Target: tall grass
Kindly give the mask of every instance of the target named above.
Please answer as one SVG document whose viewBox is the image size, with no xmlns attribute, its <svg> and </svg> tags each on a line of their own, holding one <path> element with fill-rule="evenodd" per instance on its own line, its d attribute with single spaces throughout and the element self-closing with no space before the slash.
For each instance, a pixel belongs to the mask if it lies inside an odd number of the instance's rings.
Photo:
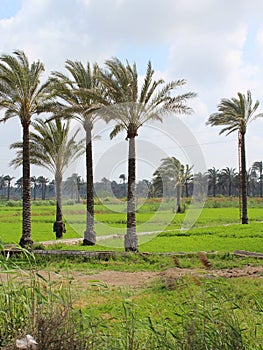
<svg viewBox="0 0 263 350">
<path fill-rule="evenodd" d="M 86 285 L 84 289 L 75 288 L 70 273 L 65 277 L 57 273 L 39 270 L 33 254 L 24 251 L 20 258 L 1 255 L 0 262 L 1 271 L 0 308 L 1 312 L 0 323 L 0 346 L 2 350 L 13 350 L 15 339 L 31 334 L 39 343 L 38 350 L 67 350 L 71 349 L 86 350 L 131 350 L 184 349 L 253 350 L 262 349 L 263 331 L 261 322 L 263 310 L 263 299 L 259 282 L 241 281 L 232 285 L 224 280 L 213 276 L 195 277 L 188 276 L 177 278 L 162 273 L 151 285 L 140 290 L 122 290 L 109 288 L 98 281 Z M 71 270 L 75 271 L 74 264 L 70 263 Z"/>
<path fill-rule="evenodd" d="M 39 350 L 50 349 L 48 350 L 77 349 L 94 349 L 93 345 L 96 339 L 96 344 L 99 344 L 94 320 L 90 320 L 80 312 L 74 309 L 73 304 L 74 293 L 71 291 L 69 282 L 59 278 L 59 274 L 55 279 L 51 280 L 49 274 L 44 275 L 38 271 L 35 261 L 34 255 L 26 251 L 23 251 L 23 256 L 21 261 L 27 265 L 28 269 L 23 269 L 14 261 L 9 256 L 0 258 L 0 271 L 1 279 L 0 302 L 1 309 L 0 326 L 0 345 L 2 350 L 14 349 L 15 339 L 19 339 L 27 334 L 31 334 L 37 341 Z"/>
</svg>

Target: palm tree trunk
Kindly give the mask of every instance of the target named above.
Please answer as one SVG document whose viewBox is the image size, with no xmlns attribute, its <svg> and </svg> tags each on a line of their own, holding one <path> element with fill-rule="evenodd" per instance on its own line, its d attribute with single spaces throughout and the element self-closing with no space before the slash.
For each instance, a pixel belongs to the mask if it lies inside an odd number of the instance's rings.
<svg viewBox="0 0 263 350">
<path fill-rule="evenodd" d="M 241 161 L 241 190 L 242 210 L 242 216 L 241 218 L 242 224 L 248 224 L 247 205 L 247 184 L 246 167 L 246 163 L 245 144 L 245 133 L 241 133 L 240 136 L 240 141 Z"/>
<path fill-rule="evenodd" d="M 229 193 L 229 197 L 231 197 L 232 193 L 232 185 L 231 176 L 229 179 L 229 191 L 228 191 Z"/>
<path fill-rule="evenodd" d="M 263 182 L 263 178 L 262 169 L 262 165 L 260 168 L 260 197 L 262 197 L 263 195 L 263 186 L 262 188 Z"/>
<path fill-rule="evenodd" d="M 188 199 L 189 195 L 188 184 L 188 181 L 186 181 L 185 184 L 185 195 Z"/>
<path fill-rule="evenodd" d="M 83 245 L 95 245 L 96 241 L 96 235 L 94 229 L 94 200 L 93 177 L 93 170 L 92 147 L 92 134 L 91 136 L 92 127 L 89 125 L 85 127 L 86 133 L 86 172 L 87 190 L 87 194 L 86 198 L 87 202 L 86 207 L 86 231 L 84 232 L 84 236 Z"/>
<path fill-rule="evenodd" d="M 181 213 L 182 212 L 181 203 L 182 187 L 181 183 L 178 183 L 176 187 L 176 197 L 177 205 L 176 203 L 177 208 L 176 211 L 177 213 Z"/>
<path fill-rule="evenodd" d="M 44 200 L 45 199 L 44 188 L 45 185 L 43 181 L 42 183 L 41 190 L 42 196 L 41 194 L 41 199 Z"/>
<path fill-rule="evenodd" d="M 53 229 L 53 233 L 54 231 L 56 233 L 56 237 L 57 239 L 62 238 L 64 232 L 65 233 L 66 232 L 65 225 L 64 221 L 63 223 L 62 204 L 62 175 L 60 174 L 56 174 L 55 178 L 56 184 L 56 221 L 54 222 Z"/>
<path fill-rule="evenodd" d="M 213 181 L 213 197 L 217 196 L 216 195 L 216 183 L 217 182 Z"/>
<path fill-rule="evenodd" d="M 78 203 L 82 202 L 80 200 L 80 184 L 78 180 L 77 181 L 77 203 Z"/>
<path fill-rule="evenodd" d="M 125 248 L 125 251 L 134 251 L 134 252 L 138 251 L 138 239 L 136 233 L 136 162 L 135 141 L 135 137 L 129 137 L 129 148 L 128 171 L 128 183 L 127 206 L 127 232 L 125 236 L 125 240 L 124 244 Z"/>
<path fill-rule="evenodd" d="M 11 184 L 9 180 L 8 182 L 7 195 L 7 199 L 9 202 L 10 198 L 10 190 Z"/>
<path fill-rule="evenodd" d="M 30 183 L 30 160 L 29 137 L 29 123 L 24 123 L 23 126 L 23 180 L 22 201 L 23 205 L 22 216 L 22 235 L 19 243 L 21 247 L 31 249 L 33 244 L 33 241 L 31 237 L 31 206 Z"/>
</svg>

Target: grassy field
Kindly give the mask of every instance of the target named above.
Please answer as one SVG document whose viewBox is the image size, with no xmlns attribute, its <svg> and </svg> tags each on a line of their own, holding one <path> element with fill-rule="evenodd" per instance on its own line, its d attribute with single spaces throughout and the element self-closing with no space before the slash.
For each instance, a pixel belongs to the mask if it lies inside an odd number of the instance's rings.
<svg viewBox="0 0 263 350">
<path fill-rule="evenodd" d="M 112 254 L 104 258 L 38 256 L 25 252 L 20 256 L 0 256 L 0 346 L 1 350 L 14 350 L 14 340 L 31 333 L 39 343 L 38 350 L 80 349 L 85 350 L 154 350 L 160 349 L 199 350 L 208 349 L 229 350 L 263 350 L 263 336 L 262 316 L 263 312 L 263 278 L 262 259 L 238 257 L 230 253 L 237 249 L 263 252 L 262 200 L 252 199 L 249 204 L 249 225 L 239 224 L 238 202 L 234 200 L 218 198 L 209 200 L 193 226 L 188 230 L 182 228 L 190 210 L 197 211 L 200 209 L 189 209 L 183 214 L 173 214 L 173 201 L 165 202 L 161 210 L 158 201 L 146 202 L 138 208 L 138 233 L 161 228 L 158 234 L 139 235 L 140 254 Z M 96 229 L 98 237 L 125 232 L 125 203 L 105 203 L 96 205 Z M 32 235 L 35 242 L 54 239 L 52 228 L 55 215 L 54 205 L 32 205 Z M 21 207 L 0 205 L 0 235 L 2 243 L 13 243 L 19 240 L 21 232 Z M 64 206 L 64 214 L 67 221 L 67 231 L 65 238 L 81 237 L 85 226 L 85 205 L 71 204 Z M 123 240 L 115 238 L 99 241 L 95 247 L 71 246 L 70 249 L 105 250 L 123 250 Z M 58 243 L 52 248 L 69 249 L 67 245 Z M 165 254 L 165 252 L 187 252 L 187 254 Z M 200 256 L 200 251 L 212 252 Z"/>
<path fill-rule="evenodd" d="M 178 252 L 210 251 L 231 252 L 237 249 L 263 252 L 263 226 L 261 222 L 263 215 L 262 200 L 258 198 L 249 200 L 249 225 L 240 225 L 238 200 L 230 198 L 214 198 L 207 201 L 202 211 L 198 208 L 191 208 L 182 214 L 173 214 L 173 201 L 167 201 L 160 204 L 160 201 L 154 199 L 138 205 L 137 216 L 137 229 L 139 236 L 140 251 L 158 252 L 167 252 L 171 251 Z M 97 250 L 114 249 L 123 249 L 123 237 L 126 225 L 125 203 L 116 203 L 106 202 L 95 206 L 95 229 L 98 237 L 98 244 L 92 248 L 84 248 Z M 55 236 L 52 230 L 55 214 L 55 209 L 53 205 L 46 205 L 40 202 L 32 204 L 32 237 L 35 242 L 53 240 Z M 11 206 L 1 205 L 0 210 L 0 239 L 3 244 L 18 242 L 21 234 L 21 206 Z M 63 238 L 81 238 L 85 229 L 85 204 L 74 204 L 70 202 L 70 205 L 64 205 L 64 215 L 66 222 L 67 231 Z M 118 234 L 118 238 L 108 238 L 103 240 L 101 236 L 109 236 Z M 186 230 L 189 219 L 191 228 Z M 71 249 L 80 249 L 80 246 L 76 246 Z M 152 234 L 140 234 L 152 232 Z"/>
<path fill-rule="evenodd" d="M 20 338 L 26 334 L 32 334 L 39 343 L 39 349 L 59 350 L 64 349 L 99 350 L 143 350 L 172 349 L 193 350 L 214 349 L 253 350 L 262 349 L 263 339 L 262 312 L 263 312 L 262 275 L 239 277 L 229 279 L 217 276 L 215 271 L 228 271 L 233 268 L 242 268 L 259 264 L 256 258 L 239 258 L 228 254 L 208 256 L 212 266 L 208 269 L 196 254 L 180 257 L 176 261 L 174 257 L 155 254 L 131 254 L 106 260 L 52 257 L 35 258 L 28 253 L 23 256 L 5 259 L 0 257 L 0 303 L 2 316 L 0 320 L 0 342 L 1 350 L 13 350 L 14 339 Z M 119 285 L 104 282 L 99 275 L 102 271 L 114 274 L 128 272 L 131 284 L 125 282 L 123 276 Z M 146 273 L 154 277 L 138 286 L 134 282 Z M 176 275 L 171 275 L 171 271 L 175 271 Z"/>
</svg>

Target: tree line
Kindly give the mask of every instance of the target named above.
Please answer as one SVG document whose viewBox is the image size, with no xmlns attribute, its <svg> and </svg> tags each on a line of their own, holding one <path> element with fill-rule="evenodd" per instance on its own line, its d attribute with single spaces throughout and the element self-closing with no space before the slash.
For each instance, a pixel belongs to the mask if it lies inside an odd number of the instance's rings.
<svg viewBox="0 0 263 350">
<path fill-rule="evenodd" d="M 203 174 L 194 174 L 188 164 L 182 165 L 179 160 L 174 157 L 168 157 L 163 159 L 160 165 L 156 170 L 150 180 L 146 179 L 141 180 L 136 183 L 136 196 L 143 198 L 173 198 L 178 197 L 187 198 L 193 196 L 194 179 L 198 176 L 203 178 L 204 182 L 207 182 L 207 197 L 215 197 L 221 195 L 227 197 L 236 196 L 240 196 L 240 175 L 235 168 L 226 167 L 222 169 L 210 168 Z M 127 197 L 127 183 L 125 174 L 120 174 L 119 181 L 111 180 L 104 177 L 99 181 L 94 182 L 94 194 L 98 199 L 102 199 L 115 197 L 121 199 Z M 62 191 L 64 199 L 70 199 L 79 204 L 86 199 L 86 189 L 87 185 L 83 178 L 75 172 L 62 182 Z M 43 176 L 36 177 L 34 176 L 30 178 L 31 184 L 31 196 L 32 200 L 39 200 L 54 199 L 56 195 L 55 179 L 51 180 Z M 248 196 L 255 197 L 263 197 L 263 161 L 256 161 L 247 171 Z M 8 175 L 2 175 L 0 178 L 0 198 L 3 200 L 17 200 L 22 198 L 22 193 L 23 177 L 20 178 L 15 181 L 15 177 Z M 178 194 L 178 185 L 181 186 Z M 177 209 L 180 211 L 180 205 Z"/>
<path fill-rule="evenodd" d="M 17 150 L 17 158 L 10 163 L 16 166 L 22 165 L 22 234 L 19 244 L 23 247 L 31 248 L 33 243 L 31 232 L 31 186 L 30 163 L 47 168 L 55 176 L 56 198 L 56 219 L 54 226 L 57 236 L 61 235 L 64 228 L 62 213 L 62 180 L 64 171 L 71 161 L 81 153 L 86 153 L 86 228 L 83 241 L 83 245 L 94 245 L 96 241 L 96 234 L 94 230 L 94 192 L 93 169 L 93 129 L 98 120 L 104 120 L 106 124 L 113 120 L 114 125 L 109 138 L 115 137 L 119 132 L 124 132 L 129 145 L 127 161 L 128 165 L 127 198 L 127 228 L 124 245 L 126 251 L 138 251 L 138 241 L 136 230 L 136 149 L 135 140 L 141 127 L 152 120 L 162 121 L 167 114 L 189 114 L 193 111 L 188 105 L 189 100 L 195 97 L 197 93 L 189 92 L 177 95 L 176 89 L 186 84 L 184 78 L 168 82 L 163 79 L 154 77 L 155 73 L 149 60 L 141 85 L 139 81 L 136 63 L 122 62 L 117 58 L 106 60 L 103 67 L 87 62 L 86 66 L 80 61 L 67 60 L 65 64 L 66 74 L 59 72 L 52 72 L 45 83 L 40 82 L 45 68 L 42 62 L 36 61 L 30 64 L 27 57 L 23 51 L 16 50 L 11 54 L 1 55 L 0 60 L 0 108 L 2 112 L 0 123 L 14 117 L 19 117 L 24 135 L 21 141 L 10 146 Z M 238 98 L 223 99 L 218 106 L 218 112 L 209 116 L 207 124 L 224 126 L 220 133 L 238 131 L 238 141 L 240 153 L 240 169 L 242 205 L 242 223 L 248 223 L 247 212 L 247 177 L 245 151 L 245 135 L 248 123 L 262 114 L 255 115 L 259 102 L 253 104 L 250 91 L 245 95 L 238 92 Z M 178 201 L 187 180 L 187 167 L 177 164 L 175 158 L 171 156 L 171 161 L 175 163 L 178 178 L 176 188 Z M 71 119 L 77 120 L 85 132 L 85 138 L 78 143 L 76 138 L 78 131 L 70 138 L 69 133 Z M 155 175 L 158 184 L 158 178 L 167 175 L 160 170 Z M 36 115 L 42 116 L 33 120 Z"/>
</svg>

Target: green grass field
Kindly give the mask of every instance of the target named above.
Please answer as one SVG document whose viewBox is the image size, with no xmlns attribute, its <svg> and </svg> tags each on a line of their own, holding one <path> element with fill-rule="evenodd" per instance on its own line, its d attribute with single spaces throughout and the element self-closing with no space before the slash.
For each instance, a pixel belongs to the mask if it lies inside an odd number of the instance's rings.
<svg viewBox="0 0 263 350">
<path fill-rule="evenodd" d="M 157 200 L 150 200 L 138 205 L 137 216 L 137 229 L 139 236 L 140 251 L 165 252 L 183 252 L 208 251 L 231 252 L 238 249 L 263 252 L 263 214 L 262 199 L 249 199 L 249 225 L 240 225 L 238 202 L 233 199 L 212 198 L 207 201 L 202 211 L 198 208 L 188 208 L 184 214 L 173 214 L 173 201 L 161 202 Z M 104 249 L 122 249 L 126 224 L 125 203 L 107 203 L 95 205 L 95 229 L 98 237 L 102 236 L 119 235 L 119 238 L 107 239 L 103 240 L 99 239 L 95 247 L 84 248 L 97 250 Z M 52 231 L 55 214 L 55 207 L 41 203 L 32 204 L 32 235 L 34 242 L 38 242 L 56 239 Z M 18 242 L 21 234 L 21 216 L 22 208 L 18 206 L 2 206 L 0 208 L 0 239 L 3 244 Z M 63 210 L 67 231 L 63 238 L 82 238 L 85 227 L 85 204 L 64 205 Z M 154 234 L 139 234 L 152 231 Z M 191 228 L 187 229 L 189 221 Z M 71 248 L 80 249 L 80 246 Z"/>
<path fill-rule="evenodd" d="M 138 210 L 137 219 L 141 254 L 111 254 L 109 258 L 93 258 L 65 256 L 40 256 L 25 252 L 17 256 L 0 256 L 0 304 L 2 316 L 0 320 L 0 347 L 4 350 L 14 349 L 14 340 L 24 334 L 32 334 L 39 342 L 40 350 L 49 348 L 46 341 L 60 349 L 114 349 L 119 350 L 170 349 L 223 349 L 262 350 L 263 338 L 262 316 L 263 308 L 263 298 L 262 259 L 250 257 L 240 257 L 230 253 L 237 249 L 263 252 L 263 212 L 262 201 L 249 200 L 249 225 L 239 224 L 239 213 L 237 200 L 210 199 L 197 219 L 198 209 L 187 209 L 186 213 L 174 215 L 171 200 L 160 209 L 158 201 L 145 202 Z M 125 204 L 96 204 L 96 229 L 98 237 L 125 232 Z M 32 235 L 35 242 L 54 239 L 52 228 L 55 215 L 54 205 L 32 205 Z M 21 234 L 21 207 L 1 205 L 0 210 L 0 238 L 3 243 L 17 243 Z M 67 224 L 66 238 L 81 237 L 85 227 L 85 205 L 64 205 L 64 213 Z M 58 242 L 52 249 L 123 250 L 123 239 L 113 238 L 98 242 L 93 248 L 76 245 L 70 247 Z M 155 278 L 145 281 L 139 287 L 125 283 L 118 286 L 102 280 L 100 272 L 108 276 L 121 274 L 121 282 L 125 280 L 123 273 L 130 273 L 132 281 L 137 281 L 139 275 L 150 274 Z M 200 251 L 217 251 L 219 254 L 206 254 L 211 267 L 206 266 L 199 255 Z M 189 230 L 185 229 L 189 216 L 197 220 Z M 161 232 L 150 235 L 141 235 L 140 232 L 160 230 Z M 159 252 L 189 252 L 183 255 L 163 254 Z M 248 268 L 257 270 L 256 274 L 244 273 Z M 240 270 L 240 275 L 233 277 L 232 271 Z M 63 346 L 58 344 L 58 339 L 64 339 Z M 224 274 L 219 276 L 216 271 Z"/>
</svg>

